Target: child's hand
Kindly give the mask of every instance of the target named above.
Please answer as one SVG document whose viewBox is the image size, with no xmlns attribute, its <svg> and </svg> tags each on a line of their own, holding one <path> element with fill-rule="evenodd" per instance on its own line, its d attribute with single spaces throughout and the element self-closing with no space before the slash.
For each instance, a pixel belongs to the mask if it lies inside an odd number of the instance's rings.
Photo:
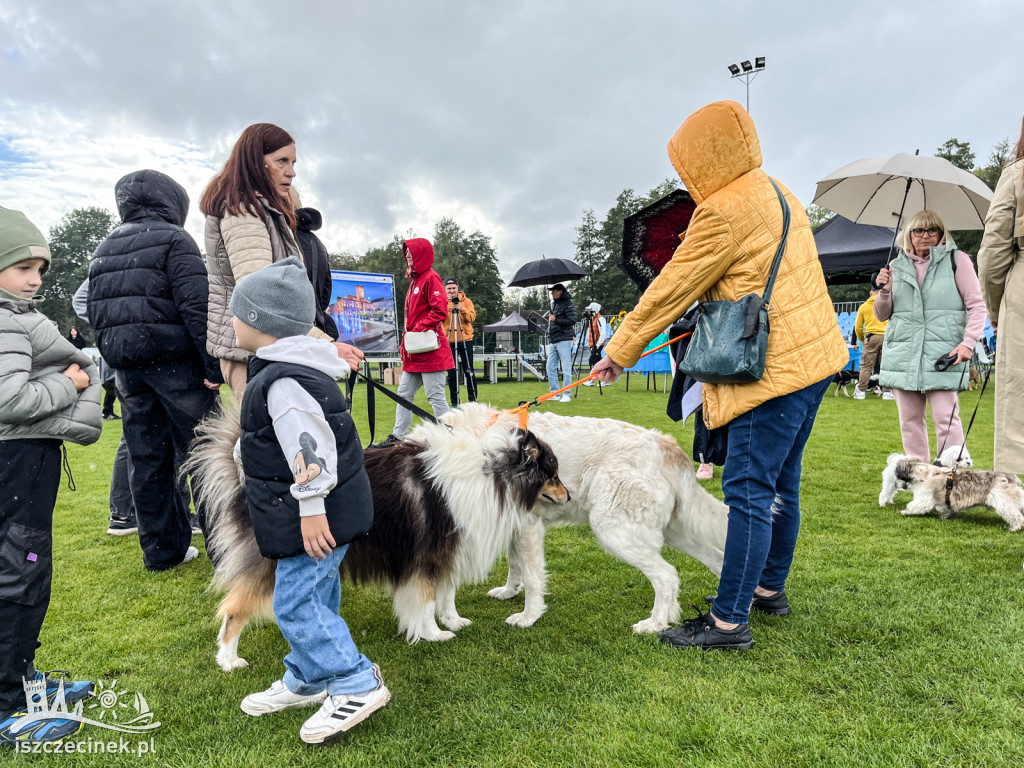
<svg viewBox="0 0 1024 768">
<path fill-rule="evenodd" d="M 332 552 L 332 548 L 337 545 L 332 537 L 325 514 L 301 517 L 300 525 L 305 550 L 308 555 L 315 559 L 322 559 Z"/>
<path fill-rule="evenodd" d="M 88 374 L 80 368 L 79 364 L 72 364 L 62 373 L 71 379 L 75 387 L 76 391 L 80 392 L 84 390 L 88 387 L 90 382 Z"/>
</svg>

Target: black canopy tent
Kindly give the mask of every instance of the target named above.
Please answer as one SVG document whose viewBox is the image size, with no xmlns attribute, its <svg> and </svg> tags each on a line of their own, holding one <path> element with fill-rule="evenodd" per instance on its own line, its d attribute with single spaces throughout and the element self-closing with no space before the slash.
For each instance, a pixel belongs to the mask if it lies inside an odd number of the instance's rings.
<svg viewBox="0 0 1024 768">
<path fill-rule="evenodd" d="M 483 327 L 484 333 L 516 333 L 520 334 L 519 338 L 518 351 L 522 353 L 521 332 L 531 330 L 529 322 L 517 312 L 513 311 L 507 316 L 496 322 Z"/>
<path fill-rule="evenodd" d="M 517 312 L 514 311 L 497 322 L 482 327 L 484 332 L 513 332 L 529 330 L 529 322 Z"/>
<path fill-rule="evenodd" d="M 892 228 L 858 224 L 837 215 L 815 230 L 814 235 L 820 262 L 828 284 L 868 283 L 872 274 L 885 266 L 889 256 L 894 232 Z"/>
</svg>

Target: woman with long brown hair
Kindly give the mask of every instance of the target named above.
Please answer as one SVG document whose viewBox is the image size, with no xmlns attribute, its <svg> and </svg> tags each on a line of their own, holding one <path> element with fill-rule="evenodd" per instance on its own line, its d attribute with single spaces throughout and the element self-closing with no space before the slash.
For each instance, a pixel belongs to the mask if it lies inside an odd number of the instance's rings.
<svg viewBox="0 0 1024 768">
<path fill-rule="evenodd" d="M 1024 291 L 1024 269 L 1021 265 L 1021 254 L 1024 249 L 1024 120 L 1021 135 L 1012 155 L 1013 162 L 1004 168 L 997 184 L 986 218 L 984 235 L 978 255 L 979 276 L 990 322 L 997 331 L 996 375 L 999 385 L 996 390 L 994 466 L 996 470 L 1024 475 L 1024 412 L 1018 407 L 1021 388 L 1024 384 L 1024 314 L 1021 301 Z"/>
<path fill-rule="evenodd" d="M 248 127 L 242 132 L 221 172 L 213 178 L 202 195 L 199 207 L 206 216 L 205 239 L 209 280 L 209 300 L 207 346 L 209 353 L 219 359 L 225 380 L 237 398 L 245 389 L 247 353 L 236 345 L 229 304 L 235 286 L 243 277 L 291 256 L 304 260 L 295 236 L 296 218 L 290 197 L 292 180 L 295 176 L 296 151 L 294 138 L 284 129 L 269 123 L 258 123 Z M 363 355 L 350 345 L 338 345 L 340 355 L 353 367 Z M 321 331 L 314 329 L 310 335 L 330 338 Z"/>
</svg>

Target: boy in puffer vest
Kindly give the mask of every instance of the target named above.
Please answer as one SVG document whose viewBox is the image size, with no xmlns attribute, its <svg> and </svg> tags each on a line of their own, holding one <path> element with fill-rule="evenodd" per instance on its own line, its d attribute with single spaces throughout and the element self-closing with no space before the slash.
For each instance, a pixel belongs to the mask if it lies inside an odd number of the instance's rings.
<svg viewBox="0 0 1024 768">
<path fill-rule="evenodd" d="M 302 741 L 317 744 L 360 723 L 391 699 L 377 667 L 358 651 L 340 614 L 340 566 L 352 539 L 368 531 L 373 519 L 372 500 L 359 440 L 338 382 L 351 371 L 330 341 L 306 336 L 314 322 L 316 300 L 302 262 L 292 256 L 245 277 L 236 285 L 230 304 L 238 346 L 250 352 L 247 384 L 241 407 L 240 459 L 246 476 L 246 498 L 262 556 L 278 560 L 273 602 L 276 620 L 291 649 L 284 661 L 287 673 L 265 691 L 248 695 L 241 703 L 242 710 L 254 717 L 295 707 L 323 705 L 299 730 Z"/>
<path fill-rule="evenodd" d="M 52 258 L 43 235 L 21 212 L 0 208 L 0 723 L 0 746 L 16 746 L 18 742 L 56 742 L 80 730 L 82 720 L 49 716 L 62 703 L 72 705 L 92 693 L 91 682 L 49 681 L 34 668 L 36 646 L 52 593 L 52 520 L 59 487 L 64 439 L 83 445 L 94 443 L 101 435 L 100 382 L 97 367 L 87 355 L 74 347 L 36 307 L 35 297 Z M 28 707 L 28 691 L 46 687 L 46 703 L 34 700 L 31 716 Z"/>
</svg>

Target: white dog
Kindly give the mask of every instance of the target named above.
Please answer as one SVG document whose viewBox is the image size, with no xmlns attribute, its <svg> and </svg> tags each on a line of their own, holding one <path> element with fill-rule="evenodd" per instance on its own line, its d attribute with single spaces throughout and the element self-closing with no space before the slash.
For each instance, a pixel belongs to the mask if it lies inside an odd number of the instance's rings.
<svg viewBox="0 0 1024 768">
<path fill-rule="evenodd" d="M 898 478 L 895 471 L 896 465 L 900 460 L 907 458 L 904 454 L 894 453 L 888 456 L 886 465 L 882 473 L 882 486 L 879 498 L 879 506 L 885 506 L 892 503 L 897 492 L 901 490 L 910 490 L 908 483 Z M 962 469 L 973 466 L 973 462 L 965 446 L 961 452 L 960 444 L 944 449 L 938 460 L 938 465 L 919 462 L 922 466 L 921 473 L 929 472 L 925 468 L 930 467 L 933 473 L 945 476 L 949 468 L 956 467 Z"/>
<path fill-rule="evenodd" d="M 665 543 L 690 555 L 708 567 L 717 577 L 721 572 L 727 528 L 727 507 L 697 484 L 691 460 L 671 436 L 612 419 L 561 416 L 553 413 L 542 412 L 529 414 L 528 426 L 531 432 L 550 445 L 558 459 L 559 476 L 571 495 L 570 503 L 558 506 L 539 501 L 533 511 L 538 516 L 526 524 L 509 550 L 509 571 L 506 585 L 488 592 L 494 598 L 510 600 L 525 587 L 525 609 L 505 619 L 512 626 L 531 626 L 546 610 L 543 542 L 546 526 L 558 524 L 589 524 L 603 549 L 641 570 L 654 587 L 655 598 L 650 617 L 632 625 L 636 633 L 654 633 L 665 629 L 679 620 L 679 578 L 676 569 L 660 555 Z M 498 412 L 482 404 L 469 403 L 443 417 L 457 432 L 466 428 L 477 434 L 492 428 L 513 429 L 518 423 L 518 416 Z"/>
</svg>

